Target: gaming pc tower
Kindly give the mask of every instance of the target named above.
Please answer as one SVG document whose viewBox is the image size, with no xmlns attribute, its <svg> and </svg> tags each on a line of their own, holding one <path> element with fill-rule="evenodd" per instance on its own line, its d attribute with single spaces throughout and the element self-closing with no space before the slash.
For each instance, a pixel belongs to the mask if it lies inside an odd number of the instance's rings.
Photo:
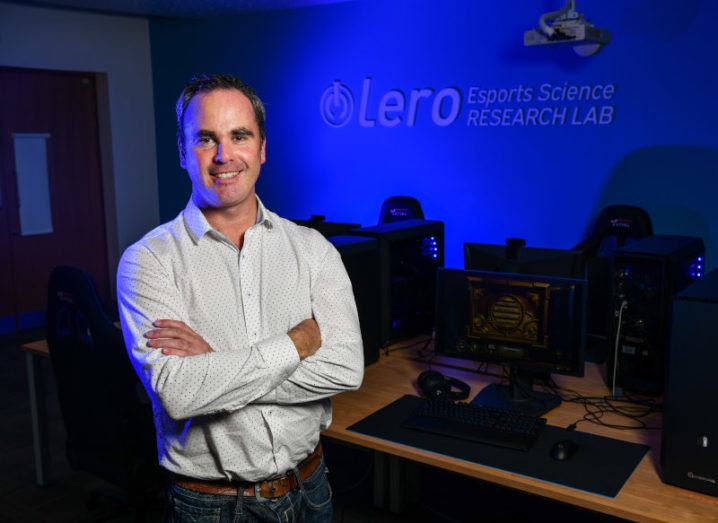
<svg viewBox="0 0 718 523">
<path fill-rule="evenodd" d="M 382 267 L 381 282 L 382 296 L 378 304 L 382 320 L 382 343 L 386 344 L 421 334 L 431 334 L 434 323 L 434 308 L 436 277 L 436 270 L 444 264 L 444 222 L 425 220 L 404 220 L 352 230 L 346 234 L 354 236 L 364 236 L 378 239 Z"/>
<path fill-rule="evenodd" d="M 581 252 L 585 255 L 586 274 L 590 307 L 588 313 L 587 334 L 595 341 L 607 339 L 609 334 L 610 285 L 611 255 L 615 249 L 653 234 L 651 218 L 647 211 L 639 207 L 629 205 L 615 204 L 604 207 L 596 218 L 589 235 L 573 248 Z"/>
<path fill-rule="evenodd" d="M 351 281 L 358 312 L 364 349 L 364 364 L 368 365 L 376 361 L 379 356 L 379 350 L 382 345 L 382 318 L 379 305 L 382 299 L 382 289 L 380 285 L 382 271 L 378 240 L 373 238 L 341 235 L 327 238 L 338 250 Z"/>
<path fill-rule="evenodd" d="M 715 414 L 718 410 L 718 382 L 714 373 L 718 367 L 718 352 L 715 347 L 716 329 L 718 322 L 718 270 L 714 270 L 700 281 L 696 282 L 677 295 L 673 303 L 673 318 L 667 364 L 661 455 L 664 482 L 718 497 L 718 418 Z"/>
<path fill-rule="evenodd" d="M 671 319 L 671 306 L 674 295 L 703 275 L 705 249 L 701 238 L 681 236 L 656 235 L 648 237 L 614 250 L 612 264 L 611 322 L 607 371 L 607 382 L 615 395 L 623 395 L 623 390 L 656 395 L 662 394 L 664 388 L 665 358 Z"/>
</svg>

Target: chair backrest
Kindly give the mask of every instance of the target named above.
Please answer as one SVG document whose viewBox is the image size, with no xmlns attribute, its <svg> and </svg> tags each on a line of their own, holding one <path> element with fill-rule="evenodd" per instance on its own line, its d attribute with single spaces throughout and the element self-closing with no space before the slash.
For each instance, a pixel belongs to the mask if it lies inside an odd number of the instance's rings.
<svg viewBox="0 0 718 523">
<path fill-rule="evenodd" d="M 587 329 L 588 334 L 604 337 L 608 335 L 612 311 L 610 299 L 610 290 L 612 285 L 610 273 L 610 257 L 614 249 L 628 243 L 653 234 L 650 216 L 643 208 L 627 205 L 609 205 L 600 212 L 588 237 L 573 249 L 583 252 L 586 260 L 588 287 L 589 315 Z"/>
<path fill-rule="evenodd" d="M 383 202 L 379 218 L 379 224 L 390 223 L 398 221 L 414 219 L 424 219 L 424 214 L 421 205 L 417 199 L 409 196 L 392 196 Z"/>
<path fill-rule="evenodd" d="M 149 467 L 156 465 L 156 443 L 150 403 L 143 400 L 141 386 L 127 355 L 121 332 L 105 312 L 90 274 L 79 268 L 60 266 L 53 269 L 49 278 L 47 314 L 47 338 L 58 394 L 61 411 L 67 434 L 66 451 L 71 467 L 89 471 L 121 486 L 129 480 L 129 469 L 146 462 Z"/>
<path fill-rule="evenodd" d="M 627 243 L 653 234 L 652 224 L 649 214 L 643 209 L 635 206 L 625 205 L 610 205 L 601 210 L 588 237 L 578 244 L 574 249 L 583 251 L 587 257 L 599 256 L 606 257 L 610 255 L 614 249 Z"/>
</svg>

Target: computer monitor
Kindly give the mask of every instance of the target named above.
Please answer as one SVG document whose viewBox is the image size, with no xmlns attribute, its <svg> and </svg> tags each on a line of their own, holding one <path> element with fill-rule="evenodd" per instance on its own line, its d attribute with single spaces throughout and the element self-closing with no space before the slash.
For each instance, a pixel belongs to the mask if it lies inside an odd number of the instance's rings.
<svg viewBox="0 0 718 523">
<path fill-rule="evenodd" d="M 436 351 L 441 355 L 464 359 L 500 364 L 509 368 L 509 383 L 505 385 L 492 384 L 484 388 L 473 401 L 477 403 L 511 409 L 535 415 L 540 415 L 559 405 L 561 400 L 555 395 L 533 390 L 532 383 L 535 378 L 547 378 L 550 373 L 582 376 L 584 369 L 585 345 L 585 316 L 586 280 L 545 276 L 448 269 L 440 269 L 437 274 L 436 307 Z"/>
<path fill-rule="evenodd" d="M 512 273 L 531 274 L 575 278 L 585 278 L 585 260 L 584 255 L 581 251 L 525 247 L 524 240 L 509 239 L 505 245 L 470 243 L 464 243 L 464 269 Z"/>
</svg>

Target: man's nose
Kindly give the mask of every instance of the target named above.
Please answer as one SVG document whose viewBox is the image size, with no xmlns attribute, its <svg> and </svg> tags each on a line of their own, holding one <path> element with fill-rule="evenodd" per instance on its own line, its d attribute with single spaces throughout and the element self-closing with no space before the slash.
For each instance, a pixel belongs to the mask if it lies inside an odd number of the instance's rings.
<svg viewBox="0 0 718 523">
<path fill-rule="evenodd" d="M 230 159 L 230 153 L 231 149 L 222 143 L 218 143 L 216 153 L 214 158 L 214 162 L 220 164 L 227 163 Z"/>
</svg>

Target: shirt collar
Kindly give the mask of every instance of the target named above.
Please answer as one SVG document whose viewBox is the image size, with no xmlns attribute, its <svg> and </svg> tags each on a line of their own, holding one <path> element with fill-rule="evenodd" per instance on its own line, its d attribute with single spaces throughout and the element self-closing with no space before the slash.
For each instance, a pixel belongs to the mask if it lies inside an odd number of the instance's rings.
<svg viewBox="0 0 718 523">
<path fill-rule="evenodd" d="M 205 216 L 190 197 L 189 201 L 183 212 L 183 216 L 186 227 L 194 243 L 198 242 L 200 238 L 209 232 L 214 230 L 207 220 Z M 267 230 L 271 230 L 273 225 L 270 219 L 269 213 L 258 196 L 256 196 L 257 202 L 257 216 L 255 224 L 263 224 Z"/>
</svg>

